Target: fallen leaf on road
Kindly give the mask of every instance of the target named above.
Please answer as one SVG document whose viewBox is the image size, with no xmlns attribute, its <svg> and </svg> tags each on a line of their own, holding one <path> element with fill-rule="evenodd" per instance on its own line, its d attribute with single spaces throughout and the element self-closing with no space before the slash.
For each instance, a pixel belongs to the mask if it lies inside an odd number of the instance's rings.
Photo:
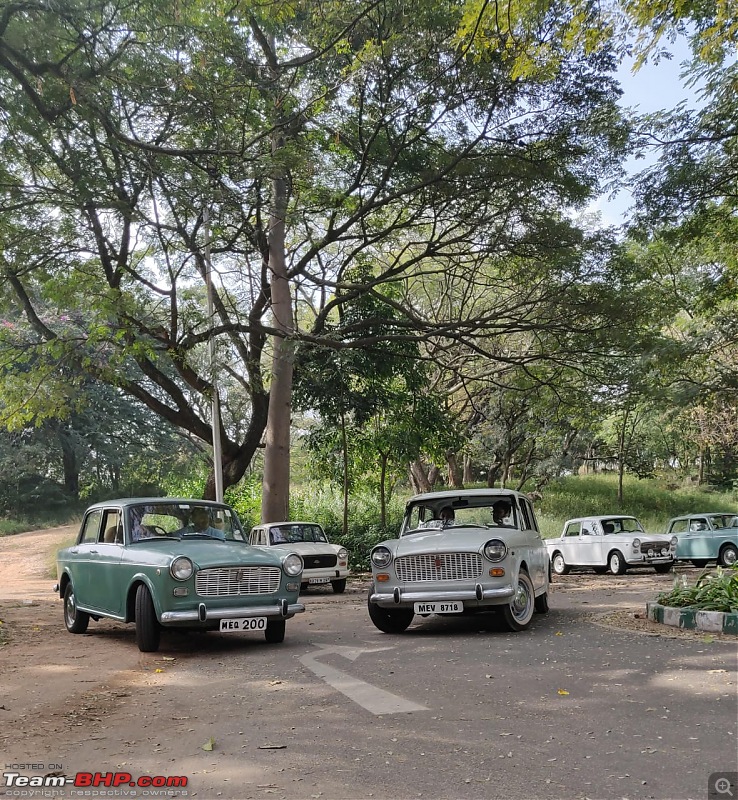
<svg viewBox="0 0 738 800">
<path fill-rule="evenodd" d="M 558 689 L 558 694 L 563 696 L 571 694 L 569 692 L 563 689 Z"/>
<path fill-rule="evenodd" d="M 211 737 L 200 747 L 205 751 L 212 751 L 215 745 L 215 741 L 213 737 Z"/>
</svg>

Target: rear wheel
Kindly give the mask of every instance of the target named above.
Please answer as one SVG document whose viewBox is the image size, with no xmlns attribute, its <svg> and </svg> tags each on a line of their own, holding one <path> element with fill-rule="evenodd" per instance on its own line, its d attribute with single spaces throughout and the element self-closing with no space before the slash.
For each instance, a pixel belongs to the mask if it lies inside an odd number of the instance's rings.
<svg viewBox="0 0 738 800">
<path fill-rule="evenodd" d="M 730 567 L 734 565 L 738 562 L 738 548 L 732 544 L 726 544 L 721 548 L 718 560 L 718 563 L 723 566 Z"/>
<path fill-rule="evenodd" d="M 368 609 L 369 615 L 374 625 L 384 633 L 393 634 L 404 632 L 411 623 L 415 613 L 409 609 L 386 609 L 368 600 Z M 373 594 L 373 589 L 370 589 L 369 594 Z"/>
<path fill-rule="evenodd" d="M 286 628 L 286 620 L 267 620 L 267 626 L 265 630 L 265 638 L 268 643 L 280 643 L 284 641 Z"/>
<path fill-rule="evenodd" d="M 608 571 L 606 566 L 598 566 L 593 568 L 594 572 L 599 575 L 604 574 Z"/>
<path fill-rule="evenodd" d="M 551 560 L 551 564 L 553 572 L 558 575 L 565 575 L 569 573 L 570 567 L 566 563 L 563 556 L 560 552 L 556 552 Z"/>
<path fill-rule="evenodd" d="M 64 596 L 64 617 L 67 630 L 71 633 L 78 634 L 85 633 L 88 627 L 90 617 L 87 613 L 77 609 L 76 604 L 76 600 L 72 583 L 71 582 L 66 585 Z"/>
<path fill-rule="evenodd" d="M 703 568 L 707 566 L 710 560 L 706 559 L 692 559 L 691 562 L 695 567 L 699 568 Z"/>
<path fill-rule="evenodd" d="M 331 581 L 332 588 L 334 593 L 338 593 L 339 594 L 344 592 L 346 588 L 346 584 L 347 582 L 345 578 Z"/>
<path fill-rule="evenodd" d="M 519 573 L 514 595 L 509 604 L 503 607 L 503 617 L 508 629 L 515 632 L 527 629 L 532 619 L 535 606 L 534 586 L 527 572 L 521 569 Z"/>
<path fill-rule="evenodd" d="M 624 557 L 620 551 L 615 550 L 609 555 L 608 562 L 608 566 L 613 575 L 621 575 L 625 574 L 627 567 Z"/>
<path fill-rule="evenodd" d="M 535 598 L 534 604 L 534 608 L 535 612 L 541 614 L 548 613 L 549 609 L 548 597 L 548 593 L 544 591 L 544 593 Z"/>
<path fill-rule="evenodd" d="M 155 652 L 159 649 L 160 637 L 160 629 L 151 595 L 146 585 L 140 584 L 137 589 L 135 603 L 135 621 L 136 639 L 138 647 L 141 652 Z"/>
</svg>

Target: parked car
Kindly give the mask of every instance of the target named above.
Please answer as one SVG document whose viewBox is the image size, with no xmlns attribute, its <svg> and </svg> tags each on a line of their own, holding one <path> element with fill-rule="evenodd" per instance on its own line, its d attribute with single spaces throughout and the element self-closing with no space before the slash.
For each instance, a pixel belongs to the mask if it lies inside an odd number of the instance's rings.
<svg viewBox="0 0 738 800">
<path fill-rule="evenodd" d="M 159 498 L 118 499 L 93 505 L 86 510 L 75 545 L 59 551 L 57 558 L 58 584 L 54 587 L 64 601 L 64 621 L 70 633 L 85 633 L 91 618 L 96 621 L 104 617 L 135 623 L 137 645 L 143 653 L 158 650 L 162 628 L 216 630 L 225 633 L 262 630 L 268 643 L 284 641 L 286 620 L 305 610 L 298 597 L 304 562 L 296 552 L 285 550 L 271 551 L 250 546 L 235 512 L 228 505 L 198 500 Z"/>
<path fill-rule="evenodd" d="M 562 535 L 545 541 L 551 561 L 553 572 L 559 575 L 566 575 L 572 567 L 591 567 L 600 575 L 609 569 L 613 574 L 623 575 L 628 567 L 653 566 L 657 573 L 665 573 L 671 570 L 675 559 L 676 537 L 671 537 L 646 533 L 637 518 L 630 516 L 611 515 L 576 518 L 568 520 L 564 525 Z"/>
<path fill-rule="evenodd" d="M 369 616 L 376 627 L 386 633 L 400 633 L 410 625 L 415 616 L 469 614 L 493 610 L 500 611 L 508 628 L 520 632 L 530 625 L 534 612 L 548 612 L 549 562 L 530 500 L 519 492 L 486 489 L 437 492 L 418 495 L 408 501 L 398 538 L 381 542 L 371 550 L 372 582 L 368 598 Z"/>
<path fill-rule="evenodd" d="M 322 585 L 330 583 L 335 593 L 344 593 L 346 586 L 347 578 L 350 574 L 348 550 L 343 546 L 330 543 L 322 527 L 315 522 L 276 522 L 255 526 L 250 533 L 249 540 L 251 544 L 296 552 L 303 558 L 304 566 L 301 589 L 305 590 L 312 585 Z"/>
<path fill-rule="evenodd" d="M 728 513 L 701 513 L 672 518 L 667 525 L 667 535 L 675 535 L 677 539 L 676 558 L 680 560 L 687 560 L 697 567 L 704 567 L 712 560 L 723 566 L 732 566 L 738 562 L 738 516 Z"/>
</svg>

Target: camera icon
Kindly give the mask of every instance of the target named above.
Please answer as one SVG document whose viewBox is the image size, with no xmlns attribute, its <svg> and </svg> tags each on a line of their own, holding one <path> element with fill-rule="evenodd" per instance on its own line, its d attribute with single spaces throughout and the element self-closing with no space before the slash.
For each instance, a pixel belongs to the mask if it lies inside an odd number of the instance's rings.
<svg viewBox="0 0 738 800">
<path fill-rule="evenodd" d="M 717 772 L 711 774 L 708 779 L 708 800 L 738 800 L 738 772 Z"/>
</svg>

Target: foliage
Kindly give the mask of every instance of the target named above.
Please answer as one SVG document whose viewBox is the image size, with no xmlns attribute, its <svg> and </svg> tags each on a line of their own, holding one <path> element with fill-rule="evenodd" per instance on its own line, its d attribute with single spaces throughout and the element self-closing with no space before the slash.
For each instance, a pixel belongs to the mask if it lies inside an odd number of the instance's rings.
<svg viewBox="0 0 738 800">
<path fill-rule="evenodd" d="M 673 589 L 658 596 L 657 601 L 664 606 L 733 613 L 738 612 L 738 567 L 734 566 L 730 568 L 717 567 L 714 573 L 704 572 L 698 577 L 693 585 L 689 585 L 686 580 L 686 576 L 677 576 Z"/>
</svg>

